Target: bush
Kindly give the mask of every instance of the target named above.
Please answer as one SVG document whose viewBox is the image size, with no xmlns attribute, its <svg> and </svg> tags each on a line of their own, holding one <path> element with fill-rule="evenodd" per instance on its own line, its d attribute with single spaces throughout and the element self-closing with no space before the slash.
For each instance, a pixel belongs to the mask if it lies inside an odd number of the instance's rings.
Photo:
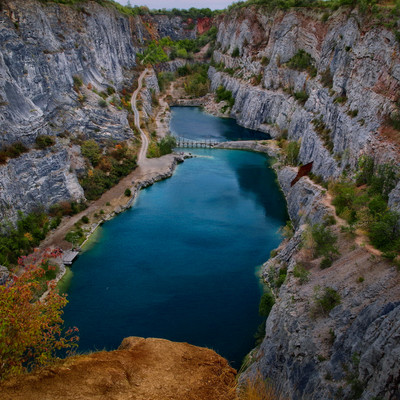
<svg viewBox="0 0 400 400">
<path fill-rule="evenodd" d="M 294 267 L 293 272 L 293 276 L 299 279 L 299 283 L 302 284 L 307 283 L 309 280 L 310 272 L 305 269 L 302 265 L 296 264 Z"/>
<path fill-rule="evenodd" d="M 331 266 L 333 262 L 331 258 L 329 257 L 324 257 L 321 262 L 320 264 L 320 268 L 323 269 L 325 269 L 331 267 Z"/>
<path fill-rule="evenodd" d="M 98 144 L 92 139 L 83 142 L 81 146 L 81 151 L 83 156 L 87 158 L 94 167 L 97 166 L 100 160 L 101 154 L 101 150 Z"/>
<path fill-rule="evenodd" d="M 36 137 L 35 141 L 36 143 L 36 147 L 39 149 L 44 149 L 48 147 L 52 146 L 55 144 L 55 140 L 53 137 L 46 135 L 40 135 Z"/>
<path fill-rule="evenodd" d="M 286 162 L 290 165 L 297 166 L 298 164 L 298 158 L 300 150 L 300 143 L 296 141 L 290 141 L 287 146 L 286 149 Z"/>
<path fill-rule="evenodd" d="M 274 296 L 271 292 L 267 291 L 262 296 L 260 300 L 259 309 L 259 314 L 264 317 L 268 317 L 269 314 L 275 302 Z"/>
<path fill-rule="evenodd" d="M 49 230 L 49 218 L 44 212 L 39 211 L 24 215 L 20 211 L 18 214 L 18 219 L 15 227 L 14 227 L 3 222 L 0 227 L 0 250 L 0 265 L 8 266 L 17 264 L 18 258 L 22 255 L 26 255 L 39 245 L 40 241 L 44 239 Z"/>
<path fill-rule="evenodd" d="M 176 146 L 176 138 L 170 135 L 166 135 L 165 137 L 160 140 L 159 145 L 161 155 L 164 155 L 172 153 L 174 147 L 175 148 Z"/>
<path fill-rule="evenodd" d="M 89 218 L 87 216 L 83 216 L 81 219 L 81 220 L 84 224 L 88 224 L 89 222 Z"/>
<path fill-rule="evenodd" d="M 98 104 L 100 107 L 105 108 L 107 107 L 107 101 L 103 99 L 99 99 Z"/>
<path fill-rule="evenodd" d="M 386 252 L 394 250 L 396 251 L 400 251 L 400 226 L 399 224 L 400 214 L 392 211 L 386 211 L 381 218 L 381 219 L 373 223 L 370 229 L 369 237 L 373 245 L 379 249 Z"/>
<path fill-rule="evenodd" d="M 321 313 L 326 315 L 341 302 L 341 297 L 337 291 L 330 287 L 325 287 L 322 292 L 319 287 L 315 287 L 314 302 L 315 306 L 314 311 L 315 314 Z"/>
<path fill-rule="evenodd" d="M 294 95 L 295 99 L 301 104 L 304 105 L 307 101 L 309 97 L 309 95 L 304 91 L 298 91 L 300 92 L 295 92 Z"/>
<path fill-rule="evenodd" d="M 126 190 L 125 188 L 124 194 L 125 196 L 130 197 L 132 194 L 131 190 L 128 188 Z"/>
<path fill-rule="evenodd" d="M 331 257 L 336 254 L 338 254 L 338 250 L 336 246 L 337 236 L 331 232 L 329 228 L 321 224 L 314 224 L 311 231 L 312 237 L 315 244 L 314 252 L 314 256 L 318 257 L 321 256 L 327 257 Z"/>
<path fill-rule="evenodd" d="M 232 92 L 226 89 L 222 86 L 222 85 L 218 87 L 216 91 L 216 100 L 219 104 L 220 101 L 226 101 L 231 108 L 232 108 L 235 102 L 235 100 L 232 95 Z"/>
<path fill-rule="evenodd" d="M 279 271 L 278 276 L 274 283 L 275 287 L 280 288 L 285 281 L 287 276 L 287 267 L 283 267 L 279 269 Z"/>
<path fill-rule="evenodd" d="M 238 47 L 236 47 L 232 52 L 232 57 L 239 57 L 240 55 L 240 51 Z"/>
<path fill-rule="evenodd" d="M 313 63 L 313 60 L 310 54 L 309 54 L 302 49 L 301 48 L 286 64 L 288 67 L 293 69 L 302 71 L 306 71 L 313 77 L 317 76 L 317 71 Z"/>
</svg>

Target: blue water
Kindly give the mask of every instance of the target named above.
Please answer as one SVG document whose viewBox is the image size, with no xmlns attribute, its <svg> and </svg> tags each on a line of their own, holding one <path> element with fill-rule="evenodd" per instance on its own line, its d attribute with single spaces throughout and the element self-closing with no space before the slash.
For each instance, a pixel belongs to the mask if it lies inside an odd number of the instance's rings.
<svg viewBox="0 0 400 400">
<path fill-rule="evenodd" d="M 268 134 L 242 127 L 236 124 L 235 120 L 228 118 L 220 118 L 206 114 L 197 107 L 171 107 L 172 117 L 170 126 L 172 134 L 179 137 L 183 137 L 189 139 L 213 139 L 221 141 L 248 140 L 256 140 L 271 139 Z"/>
<path fill-rule="evenodd" d="M 134 207 L 106 223 L 100 229 L 94 241 L 72 266 L 73 275 L 68 290 L 69 303 L 64 315 L 67 326 L 77 326 L 80 331 L 80 350 L 115 349 L 126 336 L 159 337 L 212 348 L 228 359 L 235 367 L 239 367 L 244 356 L 254 345 L 253 335 L 261 320 L 258 314 L 258 304 L 262 289 L 255 272 L 257 267 L 269 257 L 270 250 L 276 247 L 280 240 L 278 230 L 286 220 L 285 203 L 265 156 L 243 151 L 198 149 L 191 151 L 200 157 L 187 160 L 178 167 L 173 177 L 141 191 Z"/>
</svg>

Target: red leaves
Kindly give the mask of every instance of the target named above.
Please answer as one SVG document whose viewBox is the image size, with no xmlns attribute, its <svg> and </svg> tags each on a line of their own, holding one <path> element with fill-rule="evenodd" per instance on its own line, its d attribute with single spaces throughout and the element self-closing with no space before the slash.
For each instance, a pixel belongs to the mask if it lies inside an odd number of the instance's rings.
<svg viewBox="0 0 400 400">
<path fill-rule="evenodd" d="M 46 272 L 43 268 L 31 264 L 26 267 L 20 276 L 14 276 L 12 282 L 6 286 L 0 286 L 0 380 L 14 374 L 22 373 L 26 368 L 48 364 L 56 355 L 56 350 L 65 349 L 71 349 L 77 346 L 78 337 L 76 336 L 77 328 L 73 328 L 64 333 L 63 329 L 62 310 L 67 303 L 66 297 L 57 293 L 54 283 L 49 285 L 49 292 L 45 299 L 38 300 L 38 292 L 41 286 L 39 281 Z M 44 258 L 40 261 L 47 263 L 48 259 L 61 255 L 61 250 L 44 251 Z M 21 268 L 29 258 L 21 257 L 18 263 Z M 56 267 L 47 266 L 48 270 Z"/>
</svg>

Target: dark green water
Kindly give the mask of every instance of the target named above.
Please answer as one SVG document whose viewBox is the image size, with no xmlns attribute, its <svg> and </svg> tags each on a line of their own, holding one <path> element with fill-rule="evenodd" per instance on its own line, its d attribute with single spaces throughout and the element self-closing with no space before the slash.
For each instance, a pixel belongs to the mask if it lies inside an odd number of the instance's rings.
<svg viewBox="0 0 400 400">
<path fill-rule="evenodd" d="M 264 155 L 241 151 L 198 149 L 192 152 L 200 157 L 187 160 L 178 167 L 173 177 L 142 191 L 134 207 L 103 225 L 90 246 L 72 266 L 73 275 L 68 288 L 69 303 L 64 314 L 67 326 L 78 326 L 81 339 L 80 350 L 99 349 L 115 349 L 125 336 L 159 337 L 212 348 L 227 358 L 234 366 L 239 367 L 243 357 L 254 345 L 253 334 L 261 321 L 258 315 L 258 304 L 262 289 L 255 274 L 256 268 L 268 258 L 270 252 L 280 241 L 278 230 L 286 220 L 285 202 L 275 182 L 275 178 Z"/>
<path fill-rule="evenodd" d="M 254 140 L 271 139 L 268 134 L 242 127 L 236 124 L 235 120 L 226 118 L 220 118 L 203 113 L 199 107 L 171 107 L 172 116 L 171 125 L 171 132 L 176 136 L 194 140 L 201 139 L 215 139 L 221 141 L 248 140 Z"/>
</svg>

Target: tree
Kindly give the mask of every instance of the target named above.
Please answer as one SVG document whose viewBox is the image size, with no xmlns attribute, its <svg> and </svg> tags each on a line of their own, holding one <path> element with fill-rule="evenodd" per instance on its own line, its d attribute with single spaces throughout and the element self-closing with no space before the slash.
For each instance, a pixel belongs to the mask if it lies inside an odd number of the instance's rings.
<svg viewBox="0 0 400 400">
<path fill-rule="evenodd" d="M 76 336 L 77 328 L 70 329 L 63 334 L 62 308 L 67 304 L 66 295 L 59 295 L 53 282 L 48 284 L 49 293 L 43 300 L 37 299 L 42 287 L 41 281 L 47 271 L 39 266 L 28 265 L 20 276 L 16 277 L 8 284 L 0 286 L 0 380 L 49 363 L 56 357 L 56 352 L 62 349 L 70 349 L 77 346 L 78 337 Z M 57 251 L 45 253 L 41 263 L 47 264 L 48 259 L 60 255 Z M 19 259 L 19 265 L 23 266 L 25 260 Z"/>
<path fill-rule="evenodd" d="M 260 300 L 259 309 L 259 313 L 261 316 L 268 317 L 269 314 L 275 302 L 274 296 L 273 296 L 271 292 L 267 291 L 262 296 Z"/>
</svg>

